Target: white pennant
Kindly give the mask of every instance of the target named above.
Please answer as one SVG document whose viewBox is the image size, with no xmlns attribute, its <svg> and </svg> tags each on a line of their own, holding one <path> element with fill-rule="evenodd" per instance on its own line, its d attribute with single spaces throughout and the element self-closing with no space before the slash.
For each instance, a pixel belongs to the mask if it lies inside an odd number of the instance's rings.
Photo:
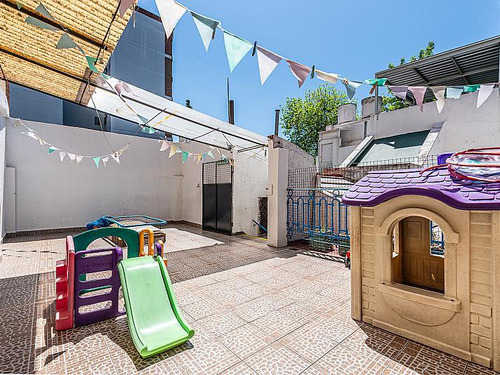
<svg viewBox="0 0 500 375">
<path fill-rule="evenodd" d="M 76 157 L 77 165 L 80 164 L 81 160 L 82 162 L 83 156 L 77 155 Z"/>
<path fill-rule="evenodd" d="M 119 154 L 115 154 L 111 155 L 114 160 L 119 164 L 120 164 Z"/>
<path fill-rule="evenodd" d="M 103 163 L 106 168 L 109 158 L 109 156 L 105 156 L 107 157 L 103 157 L 102 160 Z"/>
<path fill-rule="evenodd" d="M 259 46 L 257 46 L 257 53 L 258 63 L 261 81 L 262 86 L 283 58 L 278 55 Z"/>
<path fill-rule="evenodd" d="M 65 155 L 66 157 L 66 152 L 62 151 L 60 151 L 59 154 L 61 162 L 64 161 Z"/>
<path fill-rule="evenodd" d="M 327 73 L 316 69 L 315 71 L 317 78 L 330 83 L 335 84 L 339 81 L 337 80 L 341 77 L 337 74 L 331 73 Z"/>
<path fill-rule="evenodd" d="M 161 19 L 167 38 L 170 37 L 176 25 L 187 10 L 172 0 L 156 0 L 156 5 L 160 15 Z"/>
<path fill-rule="evenodd" d="M 436 87 L 431 87 L 431 88 L 436 99 L 436 104 L 438 112 L 441 113 L 442 109 L 444 108 L 445 102 L 445 93 L 446 87 L 444 86 L 434 86 Z"/>
<path fill-rule="evenodd" d="M 211 41 L 215 35 L 215 31 L 218 26 L 220 22 L 215 20 L 192 11 L 190 12 L 201 37 L 202 41 L 206 51 L 208 51 L 209 47 Z"/>
<path fill-rule="evenodd" d="M 481 84 L 478 95 L 477 102 L 477 108 L 479 108 L 489 97 L 493 91 L 495 84 Z"/>
<path fill-rule="evenodd" d="M 74 162 L 76 158 L 74 154 L 70 153 L 67 154 L 70 160 L 70 162 Z"/>
</svg>

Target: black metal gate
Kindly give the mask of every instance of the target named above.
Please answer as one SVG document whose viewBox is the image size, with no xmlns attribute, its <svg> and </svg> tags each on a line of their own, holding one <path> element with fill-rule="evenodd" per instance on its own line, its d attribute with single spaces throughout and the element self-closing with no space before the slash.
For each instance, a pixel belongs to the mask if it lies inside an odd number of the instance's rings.
<svg viewBox="0 0 500 375">
<path fill-rule="evenodd" d="M 203 229 L 226 233 L 232 233 L 232 202 L 233 168 L 227 159 L 203 164 L 202 172 L 203 190 Z"/>
</svg>

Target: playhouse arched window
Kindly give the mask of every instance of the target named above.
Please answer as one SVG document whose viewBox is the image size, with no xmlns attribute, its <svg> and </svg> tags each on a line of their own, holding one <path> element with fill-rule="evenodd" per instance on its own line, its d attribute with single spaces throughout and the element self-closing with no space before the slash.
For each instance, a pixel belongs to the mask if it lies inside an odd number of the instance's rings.
<svg viewBox="0 0 500 375">
<path fill-rule="evenodd" d="M 435 223 L 426 218 L 417 216 L 411 216 L 403 219 L 398 222 L 393 229 L 392 242 L 392 276 L 393 282 L 436 291 L 444 293 L 444 258 L 445 254 L 444 239 L 444 234 L 440 227 Z"/>
</svg>

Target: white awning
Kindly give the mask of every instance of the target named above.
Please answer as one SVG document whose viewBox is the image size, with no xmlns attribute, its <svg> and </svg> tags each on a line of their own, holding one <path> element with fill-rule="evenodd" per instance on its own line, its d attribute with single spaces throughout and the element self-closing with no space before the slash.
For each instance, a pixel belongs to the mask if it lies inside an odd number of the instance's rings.
<svg viewBox="0 0 500 375">
<path fill-rule="evenodd" d="M 90 107 L 94 106 L 100 111 L 134 122 L 139 122 L 137 114 L 149 121 L 147 125 L 159 130 L 181 137 L 205 143 L 217 147 L 229 149 L 233 147 L 238 150 L 263 146 L 268 146 L 266 137 L 220 120 L 181 105 L 160 96 L 126 83 L 130 90 L 123 90 L 122 95 L 127 104 L 123 102 L 117 94 L 111 90 L 109 86 L 96 88 L 88 105 Z M 114 85 L 120 81 L 112 78 L 107 81 Z M 132 107 L 133 111 L 126 106 Z"/>
</svg>

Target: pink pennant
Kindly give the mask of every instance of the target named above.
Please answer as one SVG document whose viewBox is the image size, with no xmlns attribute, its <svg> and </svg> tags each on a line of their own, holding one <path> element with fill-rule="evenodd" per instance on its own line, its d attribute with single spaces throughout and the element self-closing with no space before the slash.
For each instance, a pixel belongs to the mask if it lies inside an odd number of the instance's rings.
<svg viewBox="0 0 500 375">
<path fill-rule="evenodd" d="M 169 143 L 165 140 L 162 140 L 161 143 L 161 147 L 159 151 L 161 152 L 165 151 L 170 147 Z"/>
<path fill-rule="evenodd" d="M 408 88 L 407 86 L 388 86 L 388 87 L 395 96 L 404 100 L 406 99 Z"/>
<path fill-rule="evenodd" d="M 61 162 L 63 161 L 66 155 L 66 152 L 60 151 L 59 154 Z"/>
<path fill-rule="evenodd" d="M 76 156 L 74 154 L 70 153 L 67 154 L 70 160 L 70 162 L 74 162 L 76 160 Z"/>
<path fill-rule="evenodd" d="M 423 111 L 423 102 L 427 87 L 423 86 L 411 86 L 407 88 L 413 95 L 416 101 L 416 103 L 420 110 Z"/>
<path fill-rule="evenodd" d="M 297 79 L 299 84 L 299 88 L 301 87 L 309 75 L 311 71 L 311 68 L 301 64 L 288 59 L 285 60 L 288 64 L 292 73 Z"/>
<path fill-rule="evenodd" d="M 135 4 L 136 0 L 120 0 L 119 9 L 120 17 L 121 15 L 122 19 L 128 9 L 134 4 Z"/>
</svg>

